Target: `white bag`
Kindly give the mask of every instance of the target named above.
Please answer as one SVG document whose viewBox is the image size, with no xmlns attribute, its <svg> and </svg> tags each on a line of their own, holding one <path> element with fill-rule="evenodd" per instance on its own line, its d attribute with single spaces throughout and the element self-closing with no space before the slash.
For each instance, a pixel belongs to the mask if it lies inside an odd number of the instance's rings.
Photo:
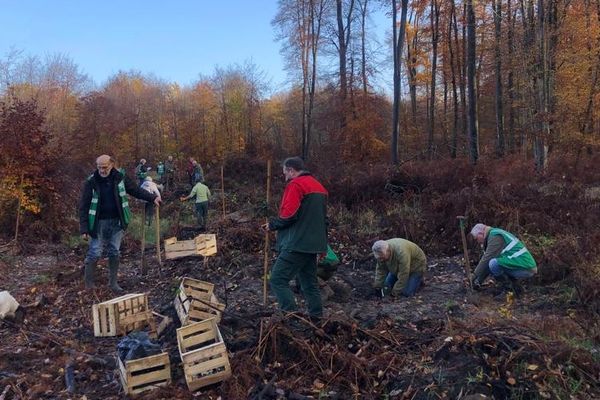
<svg viewBox="0 0 600 400">
<path fill-rule="evenodd" d="M 11 318 L 15 316 L 15 311 L 19 308 L 19 304 L 14 298 L 8 291 L 0 291 L 0 319 L 3 319 L 7 317 L 11 317 Z"/>
</svg>

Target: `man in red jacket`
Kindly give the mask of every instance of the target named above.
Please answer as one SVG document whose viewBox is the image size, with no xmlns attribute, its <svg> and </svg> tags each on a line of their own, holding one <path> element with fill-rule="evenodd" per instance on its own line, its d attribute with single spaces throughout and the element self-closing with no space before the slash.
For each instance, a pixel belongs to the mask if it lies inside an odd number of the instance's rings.
<svg viewBox="0 0 600 400">
<path fill-rule="evenodd" d="M 327 224 L 326 207 L 328 192 L 305 168 L 303 160 L 298 157 L 286 158 L 283 164 L 283 173 L 288 183 L 283 194 L 278 217 L 272 219 L 262 227 L 270 231 L 277 231 L 277 240 L 276 249 L 279 255 L 271 272 L 270 283 L 272 289 L 277 298 L 280 308 L 285 311 L 294 312 L 297 308 L 293 293 L 289 286 L 289 281 L 297 277 L 307 304 L 310 317 L 316 320 L 322 317 L 323 311 L 317 276 L 317 255 L 327 252 Z"/>
</svg>

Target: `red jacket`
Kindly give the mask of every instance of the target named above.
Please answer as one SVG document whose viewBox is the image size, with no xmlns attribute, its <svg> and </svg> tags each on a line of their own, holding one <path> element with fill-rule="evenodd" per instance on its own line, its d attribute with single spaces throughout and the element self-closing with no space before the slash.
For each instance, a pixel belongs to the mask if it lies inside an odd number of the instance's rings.
<svg viewBox="0 0 600 400">
<path fill-rule="evenodd" d="M 288 182 L 283 195 L 278 217 L 270 220 L 269 226 L 271 230 L 277 230 L 277 251 L 284 250 L 315 254 L 327 252 L 327 216 L 326 207 L 328 192 L 314 177 L 307 172 L 303 172 L 302 174 Z"/>
</svg>

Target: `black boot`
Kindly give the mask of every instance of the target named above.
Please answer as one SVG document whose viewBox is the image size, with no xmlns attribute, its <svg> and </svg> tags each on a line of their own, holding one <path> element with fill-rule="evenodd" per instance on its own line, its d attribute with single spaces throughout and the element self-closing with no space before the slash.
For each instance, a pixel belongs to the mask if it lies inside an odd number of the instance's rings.
<svg viewBox="0 0 600 400">
<path fill-rule="evenodd" d="M 88 289 L 95 289 L 96 287 L 94 283 L 94 279 L 95 271 L 97 263 L 97 259 L 93 261 L 89 261 L 85 262 L 84 269 L 84 278 L 85 288 Z"/>
<path fill-rule="evenodd" d="M 522 296 L 524 292 L 524 288 L 523 287 L 516 278 L 510 277 L 509 278 L 511 282 L 512 289 L 515 294 L 516 297 L 519 298 Z"/>
<path fill-rule="evenodd" d="M 117 284 L 117 278 L 119 266 L 119 261 L 120 263 L 119 257 L 110 257 L 108 265 L 109 267 L 109 287 L 112 291 L 112 292 L 116 294 L 120 294 L 125 291 Z"/>
<path fill-rule="evenodd" d="M 495 297 L 503 300 L 508 292 L 514 292 L 514 291 L 512 283 L 510 279 L 507 275 L 503 274 L 498 276 L 494 276 L 494 279 L 500 286 L 499 290 Z"/>
<path fill-rule="evenodd" d="M 482 281 L 481 283 L 477 277 L 474 277 L 471 282 L 473 290 L 477 291 L 481 291 L 483 288 Z"/>
</svg>

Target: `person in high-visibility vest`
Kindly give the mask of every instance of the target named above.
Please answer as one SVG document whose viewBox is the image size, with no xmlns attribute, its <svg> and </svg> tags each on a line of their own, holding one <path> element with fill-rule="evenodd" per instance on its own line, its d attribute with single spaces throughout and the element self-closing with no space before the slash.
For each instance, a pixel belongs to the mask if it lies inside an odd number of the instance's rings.
<svg viewBox="0 0 600 400">
<path fill-rule="evenodd" d="M 490 273 L 496 281 L 500 283 L 504 292 L 511 291 L 518 296 L 522 294 L 523 288 L 517 281 L 533 277 L 537 272 L 537 265 L 532 255 L 521 241 L 514 235 L 504 230 L 479 223 L 472 228 L 470 234 L 484 249 L 484 253 L 474 273 L 473 284 L 473 288 L 479 290 Z"/>
<path fill-rule="evenodd" d="M 142 189 L 126 175 L 124 170 L 115 168 L 115 161 L 108 155 L 101 155 L 96 160 L 97 170 L 87 178 L 84 184 L 79 205 L 79 221 L 81 238 L 85 240 L 91 239 L 85 260 L 84 273 L 84 280 L 86 289 L 94 289 L 94 275 L 97 263 L 105 249 L 108 256 L 109 276 L 109 287 L 115 293 L 120 293 L 124 291 L 117 283 L 117 276 L 120 259 L 120 247 L 122 238 L 131 218 L 131 211 L 129 207 L 128 194 L 145 201 L 160 204 L 161 198 Z"/>
<path fill-rule="evenodd" d="M 156 169 L 157 175 L 157 179 L 158 183 L 164 183 L 163 178 L 163 177 L 165 173 L 165 166 L 163 162 L 161 161 L 158 162 Z"/>
</svg>

